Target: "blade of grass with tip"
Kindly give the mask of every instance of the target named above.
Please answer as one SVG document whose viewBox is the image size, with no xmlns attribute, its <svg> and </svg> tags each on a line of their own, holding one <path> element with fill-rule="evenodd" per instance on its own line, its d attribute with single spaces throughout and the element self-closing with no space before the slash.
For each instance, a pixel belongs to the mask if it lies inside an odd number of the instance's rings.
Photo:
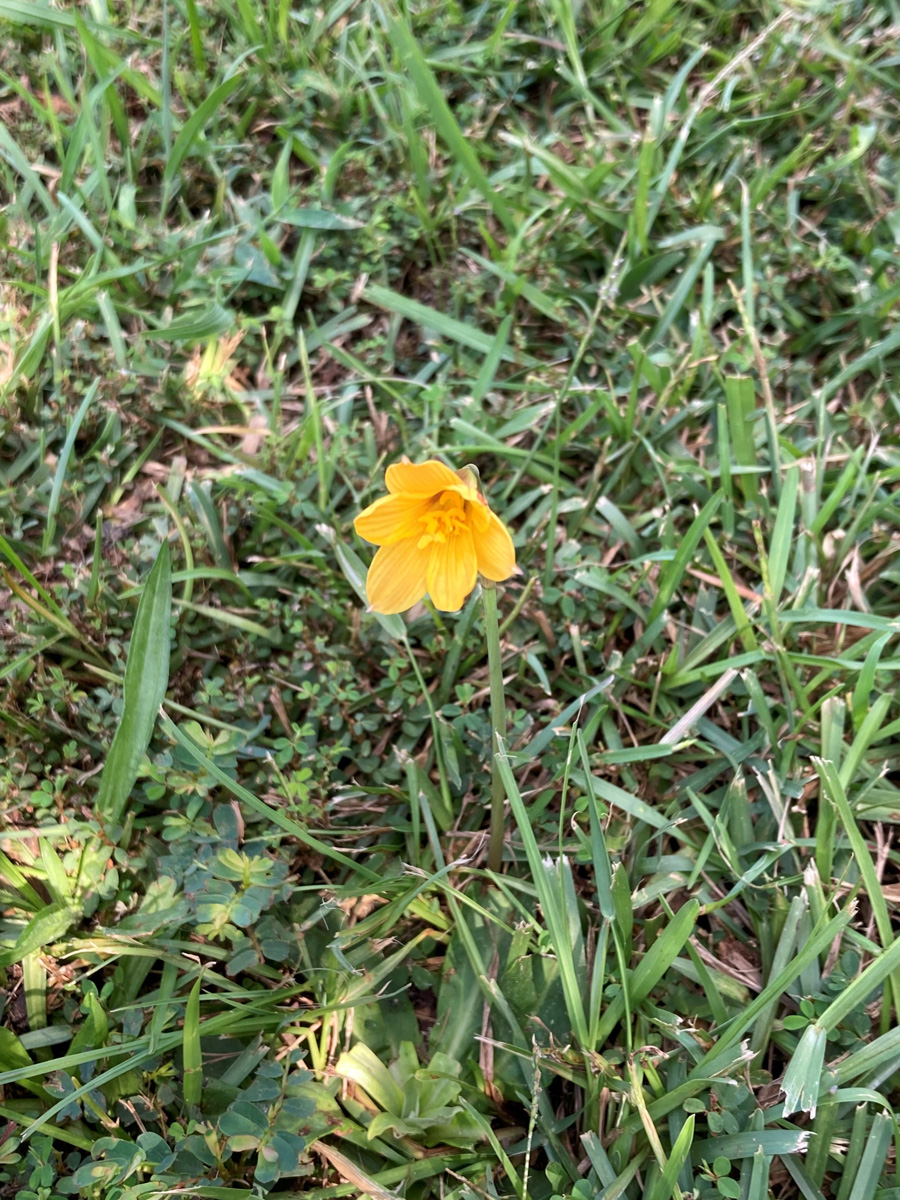
<svg viewBox="0 0 900 1200">
<path fill-rule="evenodd" d="M 190 1107 L 200 1106 L 203 1091 L 202 1070 L 202 1053 L 200 1037 L 200 992 L 203 976 L 197 978 L 188 997 L 182 1031 L 183 1037 L 182 1049 L 183 1059 L 183 1092 L 185 1103 Z"/>
<path fill-rule="evenodd" d="M 123 692 L 123 710 L 101 775 L 95 803 L 96 812 L 102 821 L 114 824 L 120 820 L 137 776 L 142 758 L 149 745 L 168 682 L 171 605 L 171 573 L 168 543 L 163 541 L 139 601 L 126 663 Z"/>
<path fill-rule="evenodd" d="M 868 749 L 872 742 L 879 740 L 883 732 L 885 719 L 893 699 L 891 692 L 885 692 L 874 701 L 862 721 L 852 743 L 846 752 L 838 774 L 843 787 L 848 787 L 854 779 Z"/>
<path fill-rule="evenodd" d="M 469 348 L 487 356 L 496 350 L 496 335 L 489 334 L 474 326 L 431 308 L 415 300 L 377 284 L 371 283 L 365 287 L 362 296 L 377 307 L 396 314 L 423 328 L 432 330 L 441 337 Z M 507 347 L 500 349 L 500 360 L 515 362 L 517 358 Z"/>
<path fill-rule="evenodd" d="M 86 393 L 73 418 L 58 459 L 50 496 L 48 502 L 45 528 L 42 541 L 42 551 L 46 555 L 52 546 L 56 531 L 56 516 L 68 467 L 69 460 L 82 422 L 100 386 L 101 378 L 97 377 Z"/>
<path fill-rule="evenodd" d="M 437 132 L 459 164 L 464 174 L 487 203 L 508 234 L 516 233 L 516 222 L 504 199 L 502 190 L 492 185 L 468 139 L 461 129 L 407 23 L 403 16 L 394 16 L 388 23 L 391 41 L 399 54 L 402 64 L 412 80 L 420 99 L 430 116 Z"/>
<path fill-rule="evenodd" d="M 724 499 L 723 492 L 716 492 L 705 504 L 680 541 L 678 549 L 672 561 L 665 567 L 660 580 L 658 592 L 647 619 L 648 624 L 660 617 L 674 596 L 683 579 L 688 566 L 705 532 Z"/>
<path fill-rule="evenodd" d="M 164 180 L 167 185 L 172 181 L 206 125 L 216 111 L 241 85 L 245 79 L 244 74 L 236 74 L 213 89 L 198 106 L 187 120 L 174 141 L 164 169 Z"/>
<path fill-rule="evenodd" d="M 885 1164 L 894 1131 L 893 1113 L 881 1112 L 874 1116 L 861 1161 L 848 1200 L 874 1200 L 879 1184 L 882 1170 Z"/>
<path fill-rule="evenodd" d="M 694 1114 L 690 1114 L 678 1135 L 663 1169 L 648 1193 L 647 1200 L 668 1200 L 677 1193 L 678 1177 L 685 1163 L 689 1161 L 694 1132 L 695 1118 Z"/>
<path fill-rule="evenodd" d="M 602 916 L 610 922 L 615 918 L 615 909 L 612 893 L 612 872 L 593 787 L 587 748 L 582 730 L 578 727 L 576 734 L 579 751 L 585 775 L 589 808 L 591 849 L 594 868 L 594 883 L 597 890 L 599 907 Z"/>
<path fill-rule="evenodd" d="M 726 405 L 731 443 L 736 465 L 743 470 L 737 476 L 739 485 L 746 501 L 758 505 L 759 501 L 759 491 L 758 480 L 754 470 L 757 466 L 753 424 L 756 405 L 754 381 L 748 376 L 728 376 L 725 380 Z"/>
<path fill-rule="evenodd" d="M 569 915 L 563 886 L 564 872 L 563 860 L 553 861 L 542 856 L 523 801 L 505 753 L 499 753 L 497 760 L 501 776 L 526 854 L 543 913 L 559 965 L 567 1012 L 572 1025 L 573 1034 L 583 1048 L 588 1048 L 589 1030 L 584 1004 L 584 963 L 577 961 L 570 934 Z"/>
<path fill-rule="evenodd" d="M 680 908 L 668 925 L 662 930 L 650 948 L 632 971 L 626 988 L 619 992 L 602 1015 L 597 1031 L 597 1044 L 603 1043 L 624 1015 L 627 1005 L 633 1010 L 649 993 L 668 970 L 681 951 L 693 930 L 700 907 L 696 900 L 690 900 Z"/>
<path fill-rule="evenodd" d="M 781 492 L 778 498 L 776 517 L 769 549 L 769 570 L 771 589 L 773 602 L 778 605 L 785 581 L 793 538 L 799 485 L 799 467 L 794 463 L 786 471 Z"/>
</svg>

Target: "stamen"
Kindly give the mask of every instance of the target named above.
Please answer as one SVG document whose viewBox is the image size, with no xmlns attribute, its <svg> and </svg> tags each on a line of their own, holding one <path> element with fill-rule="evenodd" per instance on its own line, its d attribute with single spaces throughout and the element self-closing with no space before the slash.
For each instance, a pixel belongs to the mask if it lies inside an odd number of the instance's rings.
<svg viewBox="0 0 900 1200">
<path fill-rule="evenodd" d="M 418 549 L 424 549 L 431 543 L 446 544 L 448 540 L 466 531 L 469 527 L 468 515 L 465 503 L 458 493 L 447 490 L 438 497 L 437 506 L 419 518 L 423 531 L 417 542 Z"/>
</svg>

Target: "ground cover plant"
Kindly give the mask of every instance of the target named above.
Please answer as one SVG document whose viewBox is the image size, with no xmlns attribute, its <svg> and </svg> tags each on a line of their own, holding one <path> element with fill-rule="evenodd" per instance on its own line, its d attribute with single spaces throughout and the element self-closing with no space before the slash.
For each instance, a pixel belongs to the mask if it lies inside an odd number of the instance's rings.
<svg viewBox="0 0 900 1200">
<path fill-rule="evenodd" d="M 524 3 L 260 2 L 0 0 L 0 423 L 0 899 L 0 1190 L 24 1200 L 135 1200 L 148 1195 L 668 1200 L 672 1197 L 896 1199 L 900 1054 L 898 610 L 900 410 L 897 8 L 895 4 Z M 504 823 L 501 864 L 490 861 L 491 681 L 479 587 L 456 616 L 424 602 L 402 616 L 367 613 L 364 576 L 375 551 L 352 528 L 402 456 L 477 468 L 486 500 L 512 532 L 520 572 L 496 588 L 506 731 L 495 763 Z"/>
</svg>

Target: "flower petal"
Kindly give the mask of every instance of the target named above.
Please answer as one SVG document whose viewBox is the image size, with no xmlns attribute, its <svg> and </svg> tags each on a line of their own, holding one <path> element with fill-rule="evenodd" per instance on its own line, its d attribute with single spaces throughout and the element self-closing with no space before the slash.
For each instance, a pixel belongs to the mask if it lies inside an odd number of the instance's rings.
<svg viewBox="0 0 900 1200">
<path fill-rule="evenodd" d="M 419 518 L 426 513 L 432 502 L 407 496 L 389 495 L 378 499 L 355 518 L 354 527 L 357 533 L 366 540 L 377 545 L 387 545 L 420 533 Z"/>
<path fill-rule="evenodd" d="M 466 529 L 442 543 L 435 542 L 429 547 L 430 555 L 427 572 L 427 589 L 436 608 L 442 611 L 454 612 L 460 609 L 477 582 L 477 564 L 473 538 L 470 530 Z"/>
<path fill-rule="evenodd" d="M 489 509 L 483 508 L 482 513 L 487 515 L 487 521 L 483 528 L 477 528 L 480 523 L 472 522 L 474 545 L 477 557 L 478 570 L 486 579 L 496 582 L 504 581 L 516 572 L 516 560 L 515 549 L 509 531 L 500 519 Z"/>
<path fill-rule="evenodd" d="M 389 492 L 420 498 L 430 497 L 448 488 L 460 488 L 460 480 L 456 473 L 444 464 L 436 460 L 429 460 L 420 464 L 414 464 L 406 461 L 388 466 L 385 477 Z"/>
<path fill-rule="evenodd" d="M 409 538 L 379 548 L 369 569 L 366 582 L 367 596 L 371 610 L 386 615 L 404 612 L 423 598 L 427 590 L 426 578 L 429 559 L 429 550 L 419 550 L 416 538 Z"/>
</svg>

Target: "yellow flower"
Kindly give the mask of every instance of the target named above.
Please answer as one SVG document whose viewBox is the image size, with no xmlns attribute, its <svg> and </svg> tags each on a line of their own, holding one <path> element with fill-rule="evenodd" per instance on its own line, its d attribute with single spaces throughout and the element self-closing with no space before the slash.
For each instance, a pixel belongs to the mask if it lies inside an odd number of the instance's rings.
<svg viewBox="0 0 900 1200">
<path fill-rule="evenodd" d="M 472 471 L 455 472 L 436 459 L 413 465 L 406 459 L 387 468 L 386 483 L 389 494 L 375 501 L 358 516 L 353 525 L 360 536 L 379 547 L 368 572 L 367 589 L 370 610 L 385 614 L 404 612 L 429 593 L 436 608 L 443 611 L 458 611 L 475 585 L 479 573 L 490 581 L 501 582 L 516 572 L 514 544 L 504 523 L 488 508 Z"/>
</svg>

